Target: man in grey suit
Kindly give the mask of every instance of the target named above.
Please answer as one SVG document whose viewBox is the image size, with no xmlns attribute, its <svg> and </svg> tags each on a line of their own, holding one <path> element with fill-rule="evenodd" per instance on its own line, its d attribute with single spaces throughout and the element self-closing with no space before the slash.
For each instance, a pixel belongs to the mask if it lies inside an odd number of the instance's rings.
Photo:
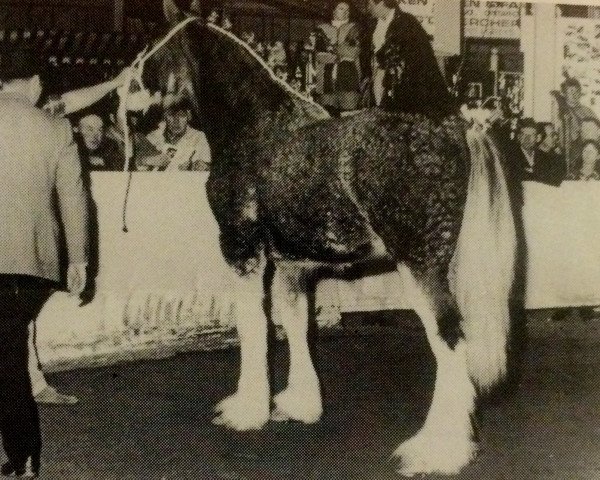
<svg viewBox="0 0 600 480">
<path fill-rule="evenodd" d="M 36 106 L 41 92 L 40 78 L 36 70 L 39 64 L 30 52 L 3 52 L 0 57 L 0 431 L 8 460 L 1 468 L 2 475 L 33 478 L 39 472 L 41 441 L 38 411 L 32 394 L 27 365 L 28 325 L 37 315 L 59 280 L 59 220 L 64 230 L 69 258 L 67 285 L 72 295 L 79 295 L 85 286 L 88 255 L 88 208 L 77 150 L 68 120 L 53 118 Z"/>
</svg>

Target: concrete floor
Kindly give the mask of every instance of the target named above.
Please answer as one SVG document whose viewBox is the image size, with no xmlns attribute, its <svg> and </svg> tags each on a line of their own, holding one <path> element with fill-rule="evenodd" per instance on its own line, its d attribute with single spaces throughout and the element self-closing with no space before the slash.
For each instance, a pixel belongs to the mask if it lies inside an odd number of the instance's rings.
<svg viewBox="0 0 600 480">
<path fill-rule="evenodd" d="M 238 369 L 238 349 L 186 354 L 165 360 L 139 362 L 110 367 L 49 374 L 49 380 L 63 391 L 79 395 L 81 403 L 71 407 L 41 407 L 44 444 L 42 479 L 125 479 L 276 480 L 306 479 L 373 480 L 398 478 L 387 460 L 389 454 L 422 424 L 433 389 L 434 366 L 423 332 L 411 322 L 395 322 L 394 317 L 370 315 L 366 322 L 380 326 L 359 328 L 355 318 L 348 317 L 346 333 L 320 335 L 315 351 L 319 371 L 325 385 L 325 416 L 319 425 L 270 424 L 261 432 L 235 433 L 210 424 L 212 406 L 235 388 Z M 600 320 L 584 322 L 573 316 L 560 323 L 549 321 L 550 311 L 529 314 L 530 339 L 519 390 L 481 408 L 478 419 L 482 441 L 482 455 L 456 479 L 587 480 L 600 479 Z M 275 389 L 282 388 L 287 361 L 286 345 L 280 342 L 275 345 Z"/>
</svg>

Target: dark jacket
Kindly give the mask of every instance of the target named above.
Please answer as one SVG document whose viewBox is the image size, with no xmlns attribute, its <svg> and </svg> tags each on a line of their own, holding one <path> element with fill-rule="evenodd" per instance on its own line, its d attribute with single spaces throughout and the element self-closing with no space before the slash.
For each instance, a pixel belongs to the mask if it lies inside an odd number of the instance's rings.
<svg viewBox="0 0 600 480">
<path fill-rule="evenodd" d="M 510 170 L 508 177 L 514 181 L 534 181 L 553 186 L 560 186 L 566 175 L 566 165 L 564 159 L 558 154 L 551 152 L 547 152 L 537 149 L 534 154 L 534 161 L 533 168 L 530 167 L 524 154 L 518 143 L 514 142 L 510 152 L 506 159 Z"/>
<path fill-rule="evenodd" d="M 77 141 L 80 155 L 84 169 L 92 171 L 120 171 L 124 169 L 125 160 L 124 155 L 116 141 L 110 138 L 105 138 L 97 150 L 90 152 L 87 148 L 82 138 L 78 134 Z"/>
<path fill-rule="evenodd" d="M 396 8 L 394 18 L 388 28 L 384 45 L 374 54 L 378 64 L 386 69 L 386 76 L 384 81 L 385 93 L 382 102 L 382 107 L 389 110 L 400 111 L 408 113 L 420 113 L 436 117 L 444 117 L 457 111 L 456 103 L 440 70 L 428 35 L 415 17 Z"/>
</svg>

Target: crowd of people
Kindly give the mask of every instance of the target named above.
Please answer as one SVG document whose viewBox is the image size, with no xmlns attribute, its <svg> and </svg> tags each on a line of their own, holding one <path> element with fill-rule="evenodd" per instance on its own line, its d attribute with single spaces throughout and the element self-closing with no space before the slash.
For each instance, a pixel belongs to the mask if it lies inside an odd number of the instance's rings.
<svg viewBox="0 0 600 480">
<path fill-rule="evenodd" d="M 600 180 L 600 121 L 592 110 L 581 103 L 582 87 L 578 80 L 568 77 L 562 84 L 560 91 L 552 92 L 554 112 L 552 121 L 536 121 L 532 118 L 514 116 L 506 106 L 504 99 L 495 97 L 489 98 L 478 108 L 463 107 L 463 113 L 472 123 L 488 129 L 495 139 L 512 173 L 511 177 L 517 181 L 535 181 L 559 187 L 563 180 Z"/>
<path fill-rule="evenodd" d="M 173 170 L 196 171 L 208 170 L 211 159 L 210 147 L 203 132 L 190 126 L 192 111 L 189 101 L 185 99 L 179 99 L 165 106 L 162 118 L 157 127 L 145 135 L 136 129 L 136 117 L 129 117 L 134 155 L 130 170 L 141 171 L 156 171 Z M 124 128 L 121 117 L 113 113 L 104 114 L 98 109 L 88 108 L 76 114 L 72 120 L 76 139 L 83 164 L 87 169 L 95 171 L 116 171 L 125 169 L 125 153 Z"/>
</svg>

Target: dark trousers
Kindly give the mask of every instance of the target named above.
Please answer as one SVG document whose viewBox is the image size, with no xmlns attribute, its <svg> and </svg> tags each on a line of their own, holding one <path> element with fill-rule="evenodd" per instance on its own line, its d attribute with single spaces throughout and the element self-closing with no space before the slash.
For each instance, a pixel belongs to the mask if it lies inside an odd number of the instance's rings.
<svg viewBox="0 0 600 480">
<path fill-rule="evenodd" d="M 22 466 L 30 456 L 34 469 L 38 471 L 41 447 L 40 425 L 37 407 L 31 391 L 31 384 L 28 371 L 28 323 L 34 320 L 53 290 L 54 284 L 47 280 L 21 275 L 0 275 L 0 431 L 5 451 L 9 460 L 13 465 Z"/>
</svg>

